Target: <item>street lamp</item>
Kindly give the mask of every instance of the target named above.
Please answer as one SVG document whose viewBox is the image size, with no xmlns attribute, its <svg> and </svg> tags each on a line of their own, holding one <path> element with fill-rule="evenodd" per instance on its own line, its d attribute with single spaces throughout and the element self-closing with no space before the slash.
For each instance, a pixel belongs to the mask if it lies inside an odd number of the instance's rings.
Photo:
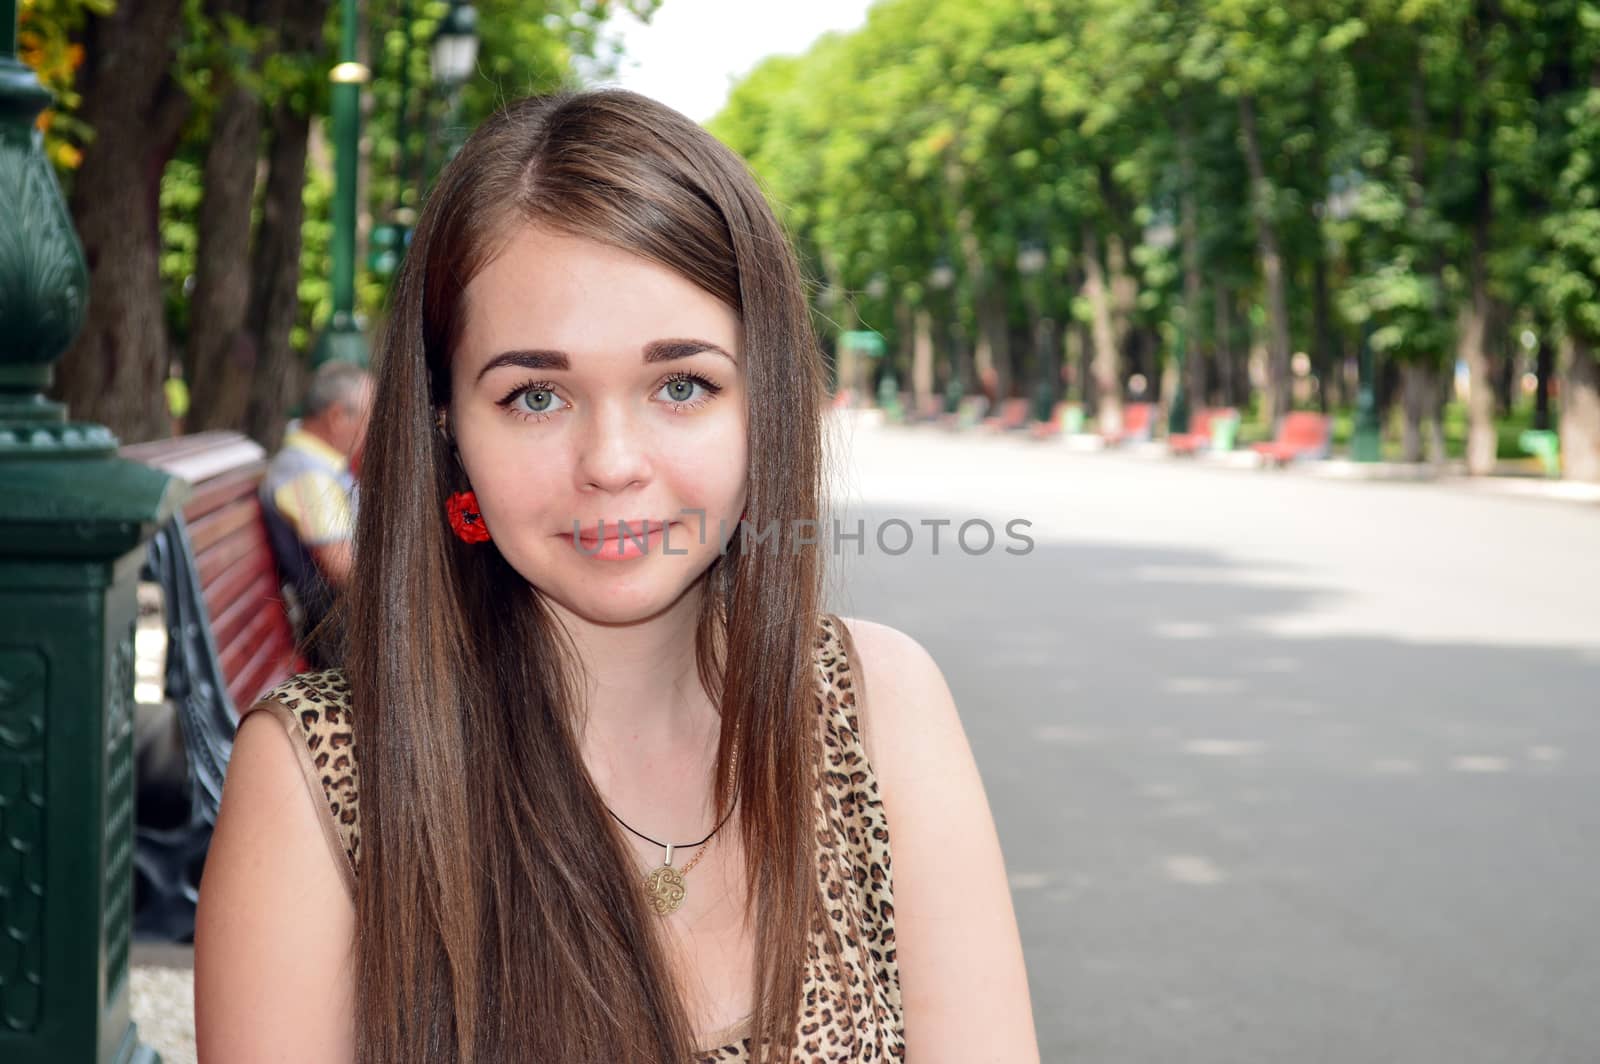
<svg viewBox="0 0 1600 1064">
<path fill-rule="evenodd" d="M 1378 462 L 1381 457 L 1381 428 L 1375 393 L 1374 351 L 1371 339 L 1374 328 L 1369 309 L 1361 328 L 1361 337 L 1358 355 L 1358 393 L 1351 444 L 1351 457 L 1358 462 Z M 1321 213 L 1335 222 L 1345 222 L 1354 215 L 1358 204 L 1362 180 L 1358 174 L 1339 174 L 1333 176 Z"/>
<path fill-rule="evenodd" d="M 477 28 L 478 16 L 475 8 L 462 0 L 451 0 L 450 7 L 438 26 L 430 51 L 431 70 L 435 83 L 447 91 L 449 106 L 447 144 L 444 161 L 448 163 L 459 152 L 463 138 L 458 134 L 461 90 L 475 70 L 479 43 Z"/>
<path fill-rule="evenodd" d="M 1167 417 L 1167 430 L 1169 435 L 1187 433 L 1190 421 L 1189 398 L 1186 385 L 1187 365 L 1185 308 L 1180 307 L 1174 317 L 1175 340 L 1174 344 L 1175 386 Z M 1178 232 L 1169 215 L 1163 212 L 1156 215 L 1144 231 L 1143 237 L 1145 245 L 1164 253 L 1177 246 Z"/>
<path fill-rule="evenodd" d="M 1048 422 L 1054 409 L 1055 395 L 1052 367 L 1049 363 L 1050 328 L 1045 315 L 1043 300 L 1036 281 L 1048 265 L 1049 255 L 1043 243 L 1030 237 L 1021 243 L 1016 259 L 1016 268 L 1023 279 L 1028 303 L 1032 304 L 1034 320 L 1034 356 L 1036 380 L 1033 390 L 1034 418 L 1041 423 Z"/>
<path fill-rule="evenodd" d="M 941 255 L 930 272 L 928 279 L 930 287 L 943 296 L 950 367 L 945 393 L 945 412 L 954 414 L 958 409 L 964 393 L 964 386 L 958 357 L 954 301 L 952 289 L 956 279 L 955 269 L 947 257 Z"/>
<path fill-rule="evenodd" d="M 461 86 L 470 78 L 475 68 L 479 42 L 477 31 L 478 16 L 475 8 L 461 0 L 452 0 L 451 6 L 437 28 L 430 50 L 431 70 L 436 83 L 451 89 Z"/>
<path fill-rule="evenodd" d="M 340 62 L 330 71 L 332 124 L 335 153 L 335 195 L 333 211 L 332 268 L 332 315 L 319 338 L 311 360 L 314 367 L 334 360 L 366 365 L 369 358 L 367 343 L 355 316 L 355 281 L 356 205 L 359 158 L 360 86 L 371 78 L 369 70 L 357 60 L 358 26 L 357 0 L 342 0 Z"/>
<path fill-rule="evenodd" d="M 1017 256 L 1016 265 L 1018 270 L 1024 277 L 1033 277 L 1040 273 L 1047 263 L 1047 255 L 1045 249 L 1038 241 L 1032 240 L 1023 241 Z"/>
</svg>

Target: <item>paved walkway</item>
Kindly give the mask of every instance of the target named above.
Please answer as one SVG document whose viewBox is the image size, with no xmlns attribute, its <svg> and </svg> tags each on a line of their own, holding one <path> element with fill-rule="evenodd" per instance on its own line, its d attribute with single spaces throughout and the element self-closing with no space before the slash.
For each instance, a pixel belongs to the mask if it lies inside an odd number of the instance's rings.
<svg viewBox="0 0 1600 1064">
<path fill-rule="evenodd" d="M 900 626 L 923 642 L 945 669 L 982 767 L 1009 862 L 1045 1061 L 1213 1064 L 1296 1061 L 1485 1064 L 1600 1061 L 1597 1027 L 1600 866 L 1593 844 L 1600 821 L 1600 508 L 1456 485 L 1347 481 L 1082 452 L 1023 439 L 860 425 L 852 438 L 844 504 L 847 523 L 1031 519 L 1035 550 L 1017 557 L 919 548 L 840 558 L 836 608 Z"/>
</svg>

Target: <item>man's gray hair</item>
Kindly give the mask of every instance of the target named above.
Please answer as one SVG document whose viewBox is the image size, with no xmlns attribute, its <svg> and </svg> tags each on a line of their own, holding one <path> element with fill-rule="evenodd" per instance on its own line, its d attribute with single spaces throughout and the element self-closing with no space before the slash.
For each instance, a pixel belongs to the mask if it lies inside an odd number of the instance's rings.
<svg viewBox="0 0 1600 1064">
<path fill-rule="evenodd" d="M 315 371 L 307 390 L 303 406 L 303 417 L 316 418 L 336 403 L 350 407 L 370 375 L 366 369 L 348 362 L 328 362 Z"/>
</svg>

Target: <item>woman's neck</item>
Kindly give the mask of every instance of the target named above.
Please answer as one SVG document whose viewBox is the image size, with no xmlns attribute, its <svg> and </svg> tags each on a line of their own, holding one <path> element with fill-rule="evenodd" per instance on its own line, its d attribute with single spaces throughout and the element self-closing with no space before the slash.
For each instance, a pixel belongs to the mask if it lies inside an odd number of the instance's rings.
<svg viewBox="0 0 1600 1064">
<path fill-rule="evenodd" d="M 599 754 L 589 762 L 616 762 L 619 768 L 632 766 L 638 755 L 655 751 L 677 759 L 707 750 L 714 756 L 720 722 L 717 709 L 701 687 L 696 652 L 696 632 L 701 596 L 695 587 L 658 615 L 631 625 L 610 625 L 591 622 L 558 606 L 554 607 L 569 633 L 586 677 L 585 713 L 580 723 L 579 741 L 587 754 Z"/>
</svg>

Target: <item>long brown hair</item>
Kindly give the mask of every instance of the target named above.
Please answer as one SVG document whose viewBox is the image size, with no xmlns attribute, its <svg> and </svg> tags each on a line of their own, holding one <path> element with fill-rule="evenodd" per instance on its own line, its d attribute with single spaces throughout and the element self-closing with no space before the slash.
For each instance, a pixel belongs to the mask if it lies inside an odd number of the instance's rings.
<svg viewBox="0 0 1600 1064">
<path fill-rule="evenodd" d="M 362 768 L 362 852 L 357 894 L 357 1058 L 362 1064 L 501 1060 L 682 1064 L 697 1048 L 654 914 L 644 905 L 636 861 L 607 815 L 575 744 L 580 664 L 544 602 L 491 545 L 466 546 L 449 534 L 443 502 L 463 476 L 434 417 L 449 400 L 449 356 L 461 322 L 463 289 L 512 232 L 529 223 L 602 242 L 668 267 L 735 309 L 743 327 L 748 403 L 748 521 L 759 529 L 823 520 L 822 365 L 793 251 L 748 170 L 735 155 L 685 117 L 637 94 L 610 90 L 534 97 L 511 105 L 474 132 L 428 198 L 393 293 L 389 324 L 374 366 L 378 384 L 361 487 L 347 657 Z M 731 750 L 756 937 L 753 1046 L 757 1059 L 785 1060 L 792 1051 L 811 927 L 819 912 L 813 813 L 819 758 L 813 664 L 823 569 L 817 550 L 739 549 L 735 546 L 708 569 L 696 635 L 699 678 L 722 713 L 713 805 L 726 811 Z"/>
</svg>

